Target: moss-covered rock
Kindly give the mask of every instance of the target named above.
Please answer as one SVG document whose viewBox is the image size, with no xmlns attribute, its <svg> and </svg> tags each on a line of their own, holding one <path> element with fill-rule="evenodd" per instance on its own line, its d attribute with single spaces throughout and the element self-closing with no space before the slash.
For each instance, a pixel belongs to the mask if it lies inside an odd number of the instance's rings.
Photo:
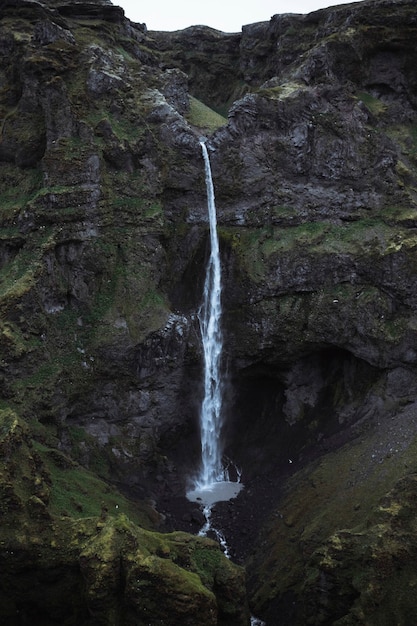
<svg viewBox="0 0 417 626">
<path fill-rule="evenodd" d="M 158 516 L 149 506 L 134 504 L 57 450 L 32 439 L 33 434 L 26 423 L 12 410 L 4 408 L 0 411 L 0 450 L 2 457 L 0 504 L 0 558 L 2 573 L 0 588 L 0 618 L 12 624 L 26 620 L 29 614 L 33 624 L 143 624 L 157 620 L 163 624 L 246 624 L 248 619 L 244 571 L 226 559 L 215 542 L 202 538 L 194 538 L 184 533 L 165 535 L 145 529 L 157 522 Z M 44 440 L 49 438 L 44 430 Z"/>
</svg>

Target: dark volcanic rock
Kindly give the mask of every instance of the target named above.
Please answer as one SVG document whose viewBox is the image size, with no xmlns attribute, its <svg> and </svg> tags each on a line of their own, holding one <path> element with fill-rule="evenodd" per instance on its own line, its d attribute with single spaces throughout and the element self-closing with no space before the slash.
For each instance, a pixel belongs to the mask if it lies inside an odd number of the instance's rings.
<svg viewBox="0 0 417 626">
<path fill-rule="evenodd" d="M 156 42 L 162 58 L 163 66 L 170 68 L 174 66 L 182 69 L 188 76 L 191 93 L 214 109 L 223 111 L 240 95 L 242 87 L 239 79 L 240 75 L 239 68 L 240 52 L 239 48 L 240 40 L 240 35 L 236 33 L 224 33 L 205 26 L 193 26 L 186 29 L 172 33 L 158 32 L 151 32 L 150 36 Z"/>
</svg>

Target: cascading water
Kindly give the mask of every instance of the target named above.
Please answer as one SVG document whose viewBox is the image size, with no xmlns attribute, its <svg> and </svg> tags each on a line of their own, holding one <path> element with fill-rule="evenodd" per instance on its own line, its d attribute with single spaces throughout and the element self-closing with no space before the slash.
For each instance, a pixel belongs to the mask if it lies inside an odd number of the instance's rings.
<svg viewBox="0 0 417 626">
<path fill-rule="evenodd" d="M 221 369 L 223 342 L 221 327 L 221 270 L 214 188 L 208 152 L 205 143 L 200 141 L 204 162 L 210 232 L 211 250 L 206 272 L 202 305 L 199 313 L 199 317 L 204 357 L 204 396 L 200 413 L 201 459 L 201 468 L 192 488 L 186 494 L 189 500 L 197 502 L 202 506 L 206 521 L 198 535 L 205 536 L 211 531 L 216 537 L 222 547 L 226 557 L 230 558 L 229 548 L 222 532 L 211 525 L 212 506 L 216 502 L 229 500 L 236 496 L 243 487 L 240 481 L 240 472 L 236 467 L 237 483 L 229 479 L 229 465 L 224 466 L 222 462 L 222 450 L 221 433 L 223 413 L 222 408 L 223 403 Z M 264 622 L 252 616 L 250 626 L 265 626 Z"/>
<path fill-rule="evenodd" d="M 241 482 L 230 482 L 228 469 L 223 466 L 222 461 L 221 431 L 222 425 L 222 388 L 221 367 L 223 343 L 221 327 L 221 270 L 214 188 L 211 173 L 210 161 L 206 145 L 202 140 L 200 143 L 204 160 L 211 247 L 204 287 L 203 302 L 200 310 L 199 317 L 204 357 L 204 395 L 200 415 L 201 449 L 201 468 L 199 474 L 195 480 L 193 489 L 187 492 L 188 499 L 210 505 L 217 501 L 230 499 L 236 495 L 242 487 Z"/>
<path fill-rule="evenodd" d="M 220 370 L 223 344 L 221 328 L 221 271 L 214 190 L 207 147 L 202 141 L 201 144 L 205 166 L 205 171 L 210 232 L 211 251 L 207 267 L 204 289 L 203 301 L 200 311 L 199 317 L 204 356 L 204 397 L 201 409 L 201 417 L 200 422 L 202 455 L 200 476 L 198 481 L 201 487 L 226 479 L 222 466 L 220 438 L 222 411 L 222 395 Z"/>
</svg>

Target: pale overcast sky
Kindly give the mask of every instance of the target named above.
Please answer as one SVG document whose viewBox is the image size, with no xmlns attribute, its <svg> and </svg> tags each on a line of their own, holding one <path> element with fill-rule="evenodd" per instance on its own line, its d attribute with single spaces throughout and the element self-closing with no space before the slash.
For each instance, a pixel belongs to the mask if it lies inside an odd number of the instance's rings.
<svg viewBox="0 0 417 626">
<path fill-rule="evenodd" d="M 227 32 L 239 32 L 244 24 L 269 20 L 272 15 L 279 13 L 308 13 L 324 7 L 350 3 L 351 0 L 243 0 L 236 2 L 229 0 L 145 0 L 112 0 L 113 4 L 123 7 L 127 18 L 135 22 L 146 23 L 149 30 L 163 30 L 167 31 L 181 29 L 194 25 L 203 24 Z"/>
</svg>

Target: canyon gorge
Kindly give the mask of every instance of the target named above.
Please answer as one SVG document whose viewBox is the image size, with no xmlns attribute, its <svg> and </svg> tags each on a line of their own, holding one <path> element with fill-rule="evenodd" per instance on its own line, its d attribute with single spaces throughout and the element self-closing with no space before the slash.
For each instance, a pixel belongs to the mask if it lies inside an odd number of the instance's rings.
<svg viewBox="0 0 417 626">
<path fill-rule="evenodd" d="M 0 310 L 0 621 L 10 625 L 69 626 L 248 626 L 254 614 L 268 626 L 410 626 L 416 616 L 417 402 L 417 14 L 414 0 L 366 0 L 302 15 L 283 14 L 226 34 L 201 25 L 174 32 L 155 32 L 126 18 L 122 9 L 108 0 L 1 0 L 0 5 Z M 199 321 L 210 243 L 206 182 L 201 140 L 207 148 L 215 190 L 222 283 L 222 451 L 245 485 L 237 497 L 214 506 L 211 519 L 227 538 L 231 558 L 225 557 L 215 538 L 197 536 L 205 518 L 198 503 L 187 501 L 186 491 L 201 462 L 199 414 L 204 392 L 203 355 Z"/>
</svg>

